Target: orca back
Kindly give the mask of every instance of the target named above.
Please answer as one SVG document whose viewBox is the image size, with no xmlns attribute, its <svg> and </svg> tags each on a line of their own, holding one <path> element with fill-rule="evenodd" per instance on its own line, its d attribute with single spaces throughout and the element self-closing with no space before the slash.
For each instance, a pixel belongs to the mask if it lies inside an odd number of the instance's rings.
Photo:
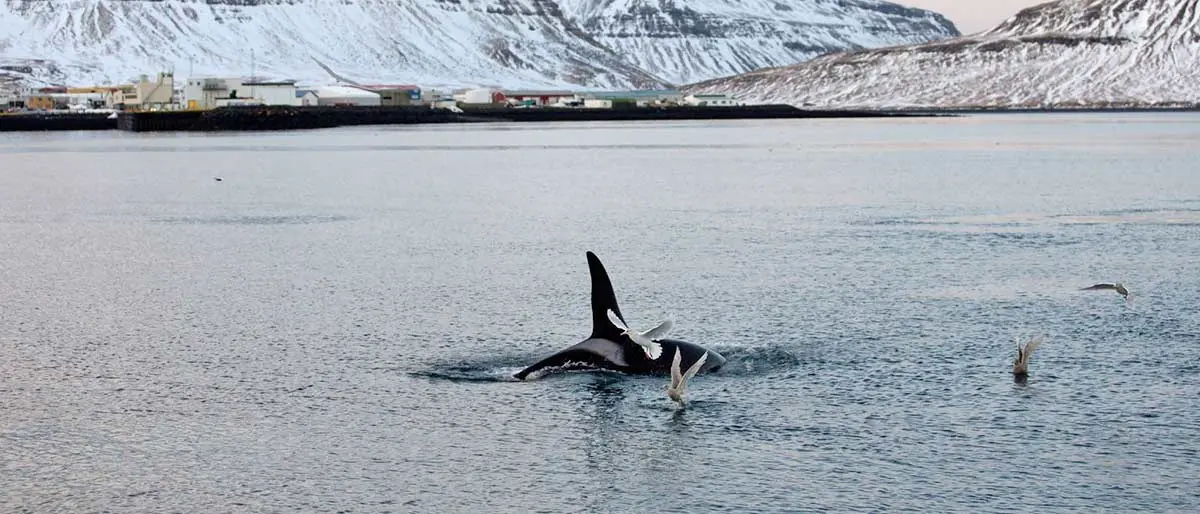
<svg viewBox="0 0 1200 514">
<path fill-rule="evenodd" d="M 672 339 L 660 339 L 664 352 L 657 360 L 651 360 L 636 343 L 629 338 L 621 335 L 621 331 L 608 320 L 607 311 L 611 310 L 624 322 L 611 281 L 603 265 L 595 254 L 588 250 L 587 254 L 591 284 L 591 306 L 593 317 L 593 331 L 589 338 L 541 360 L 514 375 L 516 379 L 524 380 L 533 372 L 549 367 L 558 367 L 575 363 L 622 372 L 643 374 L 669 371 L 675 350 L 682 353 L 683 366 L 688 367 L 705 352 L 710 352 L 701 372 L 718 371 L 727 361 L 718 353 L 689 342 Z"/>
</svg>

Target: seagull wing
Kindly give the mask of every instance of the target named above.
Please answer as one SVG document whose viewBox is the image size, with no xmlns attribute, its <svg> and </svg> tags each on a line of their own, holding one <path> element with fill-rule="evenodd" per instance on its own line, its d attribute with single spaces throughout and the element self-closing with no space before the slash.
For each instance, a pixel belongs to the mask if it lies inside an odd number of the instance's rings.
<svg viewBox="0 0 1200 514">
<path fill-rule="evenodd" d="M 644 351 L 651 360 L 656 360 L 661 356 L 662 352 L 661 344 L 653 341 L 645 337 L 642 333 L 635 330 L 626 330 L 626 335 L 636 344 L 642 347 Z"/>
<path fill-rule="evenodd" d="M 657 326 L 642 333 L 642 335 L 646 338 L 652 341 L 661 339 L 669 333 L 673 326 L 672 322 L 669 319 L 661 323 Z"/>
<path fill-rule="evenodd" d="M 682 381 L 682 376 L 680 372 L 681 358 L 681 351 L 677 346 L 671 367 L 671 388 L 674 389 L 678 387 Z"/>
<path fill-rule="evenodd" d="M 644 337 L 642 334 L 631 333 L 631 337 L 635 342 L 643 347 L 646 354 L 652 360 L 656 360 L 662 355 L 662 348 L 661 344 L 650 340 Z"/>
<path fill-rule="evenodd" d="M 681 387 L 691 378 L 696 374 L 706 361 L 708 354 L 707 350 L 695 363 L 693 363 L 683 375 L 680 382 Z"/>
<path fill-rule="evenodd" d="M 1025 345 L 1024 353 L 1027 358 L 1044 341 L 1044 336 L 1039 335 L 1029 340 Z"/>
<path fill-rule="evenodd" d="M 624 331 L 628 331 L 628 328 L 622 320 L 617 316 L 613 310 L 609 309 L 607 311 L 607 316 L 611 323 L 618 328 Z"/>
</svg>

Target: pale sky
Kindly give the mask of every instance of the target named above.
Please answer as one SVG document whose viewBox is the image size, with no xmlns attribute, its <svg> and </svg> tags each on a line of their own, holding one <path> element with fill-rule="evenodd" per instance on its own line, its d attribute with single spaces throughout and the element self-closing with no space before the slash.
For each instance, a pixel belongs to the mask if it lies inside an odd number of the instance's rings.
<svg viewBox="0 0 1200 514">
<path fill-rule="evenodd" d="M 991 28 L 1026 7 L 1043 3 L 1049 0 L 890 0 L 895 3 L 928 9 L 943 14 L 953 22 L 964 35 Z"/>
</svg>

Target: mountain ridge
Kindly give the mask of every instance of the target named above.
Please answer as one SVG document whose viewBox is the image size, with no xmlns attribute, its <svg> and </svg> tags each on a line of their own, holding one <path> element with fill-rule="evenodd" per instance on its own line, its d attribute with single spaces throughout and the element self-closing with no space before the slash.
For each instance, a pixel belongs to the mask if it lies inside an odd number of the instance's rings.
<svg viewBox="0 0 1200 514">
<path fill-rule="evenodd" d="M 628 57 L 631 63 L 677 84 L 765 67 L 800 62 L 828 52 L 851 48 L 866 48 L 918 42 L 960 35 L 954 24 L 940 14 L 884 2 L 793 2 L 789 5 L 773 0 L 714 0 L 684 4 L 668 0 L 564 0 L 564 8 L 570 11 L 582 29 L 603 44 Z M 657 69 L 656 62 L 672 62 L 670 69 Z"/>
<path fill-rule="evenodd" d="M 713 76 L 806 57 L 829 48 L 914 42 L 957 34 L 955 27 L 938 14 L 874 0 L 753 0 L 739 11 L 733 0 L 708 0 L 677 4 L 669 0 L 109 0 L 0 0 L 0 65 L 29 66 L 34 72 L 19 75 L 45 83 L 114 83 L 168 69 L 182 75 L 264 75 L 308 81 L 330 80 L 318 62 L 343 75 L 367 82 L 404 82 L 434 85 L 488 85 L 505 87 L 652 88 L 674 85 L 684 78 Z M 756 45 L 770 50 L 746 51 L 747 39 L 730 39 L 748 27 L 775 27 L 774 35 L 758 37 Z M 715 56 L 700 64 L 682 58 L 680 47 Z M 802 40 L 796 34 L 807 27 L 824 35 Z M 794 13 L 781 21 L 762 21 L 774 12 Z M 657 20 L 657 32 L 645 32 L 645 20 Z M 647 48 L 671 48 L 669 53 L 655 53 Z M 722 27 L 706 34 L 703 27 Z M 630 12 L 628 25 L 619 23 Z M 794 39 L 799 46 L 783 47 Z M 806 53 L 806 43 L 817 50 Z"/>
<path fill-rule="evenodd" d="M 900 108 L 929 107 L 952 108 L 999 107 L 1018 108 L 1186 105 L 1200 102 L 1200 11 L 1195 0 L 1059 0 L 1024 9 L 991 29 L 961 37 L 926 43 L 829 54 L 807 62 L 692 83 L 681 88 L 689 92 L 730 92 L 751 103 L 774 102 L 827 107 L 864 108 Z"/>
</svg>

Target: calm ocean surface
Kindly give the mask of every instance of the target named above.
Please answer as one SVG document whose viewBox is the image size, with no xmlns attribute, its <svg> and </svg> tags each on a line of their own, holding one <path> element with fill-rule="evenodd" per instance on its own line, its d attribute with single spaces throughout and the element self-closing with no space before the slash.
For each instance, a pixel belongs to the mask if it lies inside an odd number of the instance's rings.
<svg viewBox="0 0 1200 514">
<path fill-rule="evenodd" d="M 990 115 L 951 119 L 623 123 L 357 128 L 284 133 L 192 134 L 65 133 L 0 135 L 0 512 L 1198 512 L 1200 496 L 1200 114 Z M 666 379 L 583 371 L 514 382 L 511 373 L 590 334 L 588 249 L 597 253 L 608 269 L 625 316 L 635 328 L 673 319 L 673 336 L 710 346 L 730 359 L 724 370 L 693 379 L 683 412 L 665 396 Z M 1014 336 L 1048 338 L 1033 356 L 1027 385 L 1013 382 Z M 1128 303 L 1112 292 L 1080 292 L 1081 286 L 1121 281 L 1134 293 Z"/>
</svg>

